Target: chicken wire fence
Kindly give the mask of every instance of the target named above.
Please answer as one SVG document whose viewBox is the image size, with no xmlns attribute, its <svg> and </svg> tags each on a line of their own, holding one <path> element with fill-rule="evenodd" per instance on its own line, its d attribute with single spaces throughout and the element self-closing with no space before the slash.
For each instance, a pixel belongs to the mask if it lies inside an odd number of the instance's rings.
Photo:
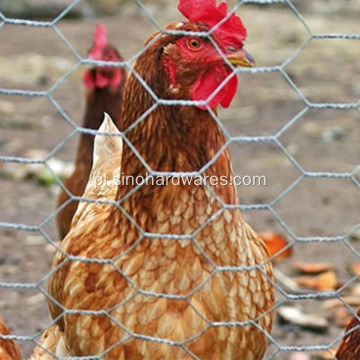
<svg viewBox="0 0 360 360">
<path fill-rule="evenodd" d="M 48 164 L 48 160 L 55 156 L 68 140 L 76 134 L 83 133 L 97 134 L 98 132 L 77 126 L 53 95 L 54 91 L 81 66 L 86 65 L 124 67 L 136 77 L 155 101 L 154 106 L 147 111 L 134 125 L 140 124 L 158 105 L 178 105 L 205 105 L 212 116 L 225 135 L 227 141 L 224 148 L 234 143 L 274 143 L 298 171 L 301 175 L 271 202 L 264 204 L 234 206 L 243 210 L 268 210 L 290 237 L 289 248 L 297 243 L 322 242 L 343 242 L 356 257 L 360 258 L 359 254 L 349 240 L 350 236 L 360 228 L 360 223 L 341 236 L 315 237 L 297 236 L 273 207 L 292 191 L 306 178 L 319 179 L 350 179 L 359 191 L 360 183 L 356 176 L 360 169 L 360 165 L 351 172 L 310 172 L 305 170 L 280 140 L 281 135 L 296 123 L 311 109 L 331 109 L 346 110 L 353 109 L 360 113 L 360 102 L 348 103 L 338 102 L 313 102 L 308 99 L 288 74 L 286 67 L 315 39 L 360 40 L 360 34 L 329 33 L 321 34 L 314 32 L 296 6 L 289 0 L 244 0 L 235 5 L 231 12 L 237 12 L 241 6 L 248 4 L 267 5 L 277 3 L 285 4 L 307 31 L 308 37 L 297 50 L 280 65 L 242 69 L 236 69 L 235 73 L 279 73 L 296 93 L 303 104 L 303 110 L 289 120 L 276 134 L 267 136 L 232 136 L 224 125 L 204 101 L 172 100 L 159 99 L 154 92 L 132 68 L 135 61 L 156 39 L 127 61 L 117 63 L 94 60 L 82 57 L 58 27 L 59 21 L 66 17 L 82 0 L 75 0 L 51 21 L 38 21 L 23 19 L 10 18 L 0 11 L 0 28 L 8 24 L 25 27 L 51 28 L 59 38 L 77 59 L 77 63 L 47 90 L 41 91 L 0 88 L 0 95 L 7 95 L 23 97 L 42 97 L 48 100 L 57 110 L 66 122 L 74 128 L 74 132 L 61 142 L 43 159 L 36 160 L 23 157 L 0 156 L 0 162 L 7 163 L 39 164 L 47 167 L 62 188 L 67 191 L 72 200 L 102 202 L 74 196 L 68 192 L 57 175 Z M 272 283 L 283 297 L 283 301 L 278 299 L 275 308 L 279 307 L 288 300 L 315 300 L 337 298 L 352 312 L 351 308 L 342 298 L 341 292 L 358 280 L 356 275 L 335 291 L 292 294 L 277 283 Z M 326 345 L 292 346 L 283 346 L 272 335 L 265 333 L 275 350 L 265 358 L 270 359 L 276 358 L 279 353 L 302 351 L 310 352 L 331 349 L 341 338 L 341 334 Z M 217 217 L 219 213 L 235 207 L 226 204 L 218 197 L 210 186 L 206 185 L 209 191 L 222 206 L 221 210 L 209 219 L 194 233 L 186 236 L 170 234 L 166 235 L 147 233 L 138 228 L 143 237 L 170 239 L 180 241 L 189 239 L 196 244 L 194 237 Z M 218 158 L 224 149 L 221 149 L 205 167 L 193 173 L 154 172 L 127 138 L 127 130 L 121 135 L 124 141 L 136 154 L 151 176 L 179 176 L 188 177 L 201 176 Z M 0 229 L 23 230 L 41 233 L 48 242 L 56 247 L 56 243 L 43 228 L 55 219 L 59 209 L 51 214 L 46 220 L 34 227 L 24 223 L 0 222 Z M 122 339 L 119 344 L 131 338 L 135 338 L 167 344 L 171 346 L 179 346 L 195 359 L 199 358 L 187 348 L 187 343 L 194 339 L 178 343 L 165 339 L 137 334 L 126 328 L 127 339 Z M 52 274 L 50 270 L 38 283 L 14 283 L 0 282 L 0 289 L 35 289 L 49 298 L 49 294 L 42 287 Z M 118 269 L 121 274 L 138 293 L 148 296 L 163 297 L 169 299 L 187 299 L 191 295 L 179 296 L 145 291 L 137 287 L 131 278 Z M 214 263 L 201 247 L 197 246 L 201 253 L 213 266 L 215 270 L 212 276 L 221 271 L 247 271 L 255 268 L 263 271 L 261 266 L 245 267 L 221 267 Z M 37 344 L 45 328 L 37 333 L 29 336 L 21 335 L 0 335 L 4 339 L 14 339 L 21 342 L 28 341 Z M 159 31 L 163 27 L 140 0 L 134 0 L 144 14 Z M 213 323 L 206 319 L 209 326 L 244 326 L 249 324 L 259 327 L 256 321 Z M 221 21 L 210 33 L 194 34 L 209 38 L 226 62 L 225 57 L 210 34 L 221 25 Z M 77 258 L 70 255 L 69 259 L 106 264 L 107 260 Z M 122 207 L 120 203 L 106 202 L 117 206 L 132 223 L 138 226 Z M 88 315 L 110 314 L 105 310 L 101 312 L 93 311 L 85 311 Z M 143 185 L 138 185 L 126 196 L 129 197 Z M 188 32 L 175 31 L 180 35 L 194 35 Z M 102 358 L 108 351 L 92 358 Z M 227 79 L 212 97 L 227 83 Z M 113 319 L 120 327 L 124 326 Z M 195 339 L 203 334 L 197 334 Z"/>
</svg>

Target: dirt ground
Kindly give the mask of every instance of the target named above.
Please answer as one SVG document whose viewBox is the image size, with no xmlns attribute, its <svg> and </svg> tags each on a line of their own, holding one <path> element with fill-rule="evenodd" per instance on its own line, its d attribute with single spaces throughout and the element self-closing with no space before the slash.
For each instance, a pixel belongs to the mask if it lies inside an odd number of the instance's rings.
<svg viewBox="0 0 360 360">
<path fill-rule="evenodd" d="M 359 232 L 360 194 L 359 190 L 360 172 L 359 164 L 360 144 L 360 109 L 308 109 L 302 97 L 313 103 L 340 103 L 353 104 L 359 101 L 360 92 L 359 40 L 314 39 L 285 67 L 285 71 L 300 90 L 295 92 L 281 72 L 240 73 L 240 89 L 232 107 L 219 113 L 224 126 L 233 137 L 278 135 L 283 150 L 274 141 L 256 142 L 233 142 L 230 146 L 236 175 L 266 175 L 267 186 L 239 187 L 241 204 L 273 204 L 273 210 L 245 210 L 247 221 L 258 231 L 272 229 L 286 235 L 293 244 L 293 256 L 275 266 L 291 279 L 296 275 L 292 267 L 293 261 L 326 262 L 334 265 L 340 284 L 354 279 L 348 269 L 349 265 L 359 261 L 360 240 L 354 240 Z M 0 180 L 0 312 L 16 335 L 32 336 L 51 323 L 44 294 L 54 252 L 51 242 L 58 240 L 54 219 L 56 189 L 43 186 L 33 179 L 12 179 L 3 173 Z M 0 29 L 0 89 L 48 90 L 62 76 L 77 64 L 77 60 L 52 29 L 5 25 Z M 48 98 L 4 95 L 0 94 L 0 155 L 24 157 L 32 150 L 40 150 L 47 154 L 55 150 L 54 157 L 66 161 L 73 161 L 78 136 L 57 147 L 73 130 Z M 259 67 L 281 65 L 309 38 L 309 33 L 288 7 L 279 5 L 266 7 L 244 6 L 240 11 L 249 31 L 247 48 L 255 57 Z M 126 59 L 132 59 L 141 49 L 144 42 L 157 28 L 144 16 L 130 12 L 102 19 L 64 20 L 59 23 L 58 28 L 80 55 L 85 57 L 92 40 L 92 35 L 96 22 L 103 21 L 108 27 L 111 41 L 119 48 Z M 277 297 L 279 302 L 302 307 L 305 312 L 314 312 L 330 322 L 325 331 L 315 332 L 276 320 L 273 335 L 274 343 L 269 348 L 267 359 L 295 359 L 296 351 L 278 352 L 279 346 L 299 346 L 327 345 L 341 335 L 343 330 L 336 324 L 335 311 L 323 308 L 325 298 L 314 300 L 286 300 L 286 296 L 279 291 Z M 84 91 L 81 79 L 84 68 L 80 67 L 51 92 L 52 97 L 75 123 L 80 126 L 84 107 Z M 306 22 L 315 34 L 336 33 L 355 33 L 359 31 L 357 16 L 325 15 L 313 13 L 304 15 Z M 354 173 L 354 178 L 319 178 L 307 177 L 300 181 L 304 172 L 319 172 Z M 161 25 L 181 17 L 173 13 L 167 15 L 155 8 L 151 8 Z M 4 223 L 41 226 L 42 231 L 13 230 Z M 28 358 L 34 346 L 31 341 L 21 341 L 24 358 Z M 341 294 L 351 294 L 354 284 L 350 284 Z M 296 181 L 300 182 L 289 193 L 283 193 Z M 17 289 L 15 284 L 28 284 L 29 289 Z M 304 359 L 315 358 L 315 351 L 309 351 Z M 344 243 L 335 237 L 349 235 Z M 305 241 L 319 237 L 324 241 Z M 295 118 L 303 110 L 303 117 Z M 298 293 L 309 293 L 308 289 Z"/>
</svg>

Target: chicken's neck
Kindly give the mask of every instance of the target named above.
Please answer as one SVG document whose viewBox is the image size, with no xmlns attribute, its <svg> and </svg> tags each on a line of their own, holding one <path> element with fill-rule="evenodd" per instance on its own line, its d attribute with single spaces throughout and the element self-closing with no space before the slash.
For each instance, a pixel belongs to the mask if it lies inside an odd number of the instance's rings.
<svg viewBox="0 0 360 360">
<path fill-rule="evenodd" d="M 119 127 L 119 123 L 122 101 L 122 94 L 121 89 L 112 89 L 106 88 L 104 89 L 96 89 L 88 93 L 84 121 L 82 127 L 89 129 L 96 130 L 100 127 L 104 117 L 104 110 L 108 113 Z M 90 172 L 92 161 L 94 141 L 94 136 L 89 134 L 81 133 L 78 148 L 76 163 L 77 165 L 80 163 L 88 165 Z"/>
<path fill-rule="evenodd" d="M 236 189 L 231 184 L 233 175 L 229 152 L 224 148 L 226 143 L 225 138 L 220 128 L 210 113 L 194 107 L 172 106 L 159 105 L 140 122 L 135 125 L 138 119 L 156 103 L 135 77 L 131 76 L 125 89 L 123 113 L 123 123 L 126 136 L 152 170 L 164 172 L 197 172 L 205 168 L 203 176 L 215 176 L 214 183 L 222 177 L 230 184 L 214 186 L 215 191 L 226 203 L 233 204 L 237 203 Z M 126 176 L 146 176 L 147 170 L 129 146 L 125 145 L 122 162 L 122 173 Z M 149 77 L 147 83 L 161 98 L 165 98 L 164 89 L 159 88 L 161 82 L 155 82 L 153 87 Z M 120 189 L 118 196 L 124 195 L 124 189 Z M 218 159 L 208 166 L 209 162 L 213 161 L 215 156 Z"/>
</svg>

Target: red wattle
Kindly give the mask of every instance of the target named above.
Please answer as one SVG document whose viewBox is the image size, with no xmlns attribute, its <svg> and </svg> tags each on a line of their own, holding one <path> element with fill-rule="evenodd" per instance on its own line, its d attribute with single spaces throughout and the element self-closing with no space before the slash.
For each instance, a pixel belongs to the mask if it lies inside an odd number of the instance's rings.
<svg viewBox="0 0 360 360">
<path fill-rule="evenodd" d="M 109 86 L 114 88 L 119 86 L 122 80 L 122 74 L 120 70 L 121 69 L 117 69 L 114 73 L 114 75 L 110 80 Z"/>
<path fill-rule="evenodd" d="M 95 88 L 95 84 L 94 81 L 93 76 L 90 70 L 86 70 L 83 76 L 83 80 L 84 84 L 87 89 L 92 90 Z"/>
<path fill-rule="evenodd" d="M 211 69 L 203 74 L 196 83 L 193 90 L 193 101 L 205 101 L 211 98 L 208 102 L 208 106 L 211 108 L 215 108 L 220 104 L 224 107 L 229 107 L 234 97 L 237 90 L 238 80 L 236 75 L 233 75 L 231 79 L 220 89 L 222 90 L 217 90 L 230 73 L 227 72 L 224 66 L 218 66 L 217 68 Z M 207 106 L 198 106 L 199 109 L 205 110 Z M 216 95 L 212 96 L 215 92 L 216 92 Z"/>
<path fill-rule="evenodd" d="M 238 78 L 235 73 L 231 79 L 230 79 L 225 87 L 227 90 L 227 92 L 223 98 L 220 103 L 222 107 L 227 108 L 230 106 L 233 99 L 237 91 L 238 85 Z"/>
<path fill-rule="evenodd" d="M 108 86 L 109 82 L 109 78 L 103 75 L 100 68 L 97 72 L 96 74 L 95 81 L 96 87 L 100 88 L 104 88 L 104 87 Z"/>
</svg>

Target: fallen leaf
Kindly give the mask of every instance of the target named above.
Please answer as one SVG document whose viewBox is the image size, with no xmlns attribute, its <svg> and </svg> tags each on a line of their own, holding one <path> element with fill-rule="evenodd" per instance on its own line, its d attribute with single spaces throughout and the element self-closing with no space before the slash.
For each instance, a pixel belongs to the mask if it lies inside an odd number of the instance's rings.
<svg viewBox="0 0 360 360">
<path fill-rule="evenodd" d="M 358 282 L 351 290 L 351 295 L 356 296 L 354 297 L 359 297 L 360 300 L 360 285 Z"/>
<path fill-rule="evenodd" d="M 16 110 L 16 106 L 14 102 L 7 101 L 3 100 L 0 100 L 0 112 L 4 113 L 2 114 L 8 114 L 6 115 L 13 114 Z"/>
<path fill-rule="evenodd" d="M 278 309 L 277 313 L 280 318 L 284 321 L 288 323 L 312 330 L 324 332 L 328 329 L 329 324 L 327 320 L 317 314 L 311 313 L 313 314 L 307 314 L 297 307 L 283 306 Z"/>
<path fill-rule="evenodd" d="M 328 350 L 318 351 L 311 354 L 311 360 L 334 360 L 335 355 L 337 350 L 337 348 L 332 348 Z"/>
<path fill-rule="evenodd" d="M 47 242 L 43 236 L 26 236 L 24 242 L 28 245 L 42 245 Z"/>
<path fill-rule="evenodd" d="M 299 277 L 295 279 L 298 285 L 309 288 L 321 291 L 328 291 L 335 290 L 339 285 L 338 280 L 337 282 L 337 277 L 334 271 L 331 270 L 324 273 L 322 273 L 316 276 L 309 276 Z"/>
<path fill-rule="evenodd" d="M 56 252 L 58 249 L 60 243 L 59 242 L 55 242 L 53 246 L 53 244 L 47 244 L 45 248 L 45 251 L 52 254 Z"/>
<path fill-rule="evenodd" d="M 292 247 L 288 247 L 288 243 L 287 239 L 283 236 L 279 234 L 272 231 L 266 231 L 259 234 L 261 238 L 265 241 L 267 248 L 271 257 L 275 257 L 272 260 L 276 262 L 283 259 L 289 258 L 292 254 Z"/>
<path fill-rule="evenodd" d="M 69 177 L 72 173 L 74 168 L 72 163 L 64 162 L 53 157 L 46 161 L 47 166 L 41 163 L 27 164 L 29 163 L 5 163 L 3 169 L 4 174 L 14 179 L 23 180 L 27 178 L 35 178 L 41 185 L 49 186 L 57 183 L 55 175 L 61 179 Z M 25 157 L 35 160 L 42 160 L 46 158 L 47 152 L 40 150 L 29 150 L 25 155 Z M 52 171 L 49 170 L 50 167 Z"/>
<path fill-rule="evenodd" d="M 296 282 L 278 269 L 278 268 L 275 267 L 274 270 L 276 281 L 281 283 L 289 289 L 294 292 L 299 291 L 300 289 L 300 288 Z"/>
<path fill-rule="evenodd" d="M 342 300 L 338 299 L 331 299 L 327 300 L 323 303 L 323 307 L 327 310 L 330 310 L 335 309 L 335 308 L 344 306 L 345 303 L 351 306 L 360 306 L 360 297 L 354 296 L 344 296 L 346 297 L 342 297 Z"/>
<path fill-rule="evenodd" d="M 340 307 L 336 309 L 335 314 L 335 321 L 336 325 L 342 328 L 345 328 L 352 318 L 353 317 L 353 313 L 349 311 L 346 307 Z"/>
<path fill-rule="evenodd" d="M 356 276 L 360 276 L 360 263 L 354 263 L 350 265 L 349 269 L 352 274 Z"/>
<path fill-rule="evenodd" d="M 351 233 L 350 239 L 355 240 L 360 240 L 360 229 L 356 231 L 352 234 Z"/>
<path fill-rule="evenodd" d="M 332 264 L 324 263 L 310 263 L 302 262 L 298 261 L 300 262 L 294 262 L 293 267 L 296 271 L 301 272 L 307 274 L 317 274 L 329 271 L 334 269 L 334 267 Z"/>
<path fill-rule="evenodd" d="M 29 297 L 25 300 L 28 305 L 32 305 L 37 304 L 41 302 L 45 302 L 47 299 L 44 294 L 40 293 L 37 294 Z"/>
<path fill-rule="evenodd" d="M 30 130 L 32 127 L 32 125 L 26 121 L 18 120 L 10 119 L 12 120 L 7 119 L 3 119 L 1 123 L 0 124 L 0 128 L 5 129 L 15 129 Z"/>
<path fill-rule="evenodd" d="M 327 142 L 337 142 L 344 141 L 348 135 L 344 128 L 340 126 L 335 126 L 325 130 L 322 135 L 323 140 Z"/>
<path fill-rule="evenodd" d="M 310 357 L 308 353 L 304 352 L 295 352 L 290 355 L 289 360 L 310 360 Z"/>
</svg>

